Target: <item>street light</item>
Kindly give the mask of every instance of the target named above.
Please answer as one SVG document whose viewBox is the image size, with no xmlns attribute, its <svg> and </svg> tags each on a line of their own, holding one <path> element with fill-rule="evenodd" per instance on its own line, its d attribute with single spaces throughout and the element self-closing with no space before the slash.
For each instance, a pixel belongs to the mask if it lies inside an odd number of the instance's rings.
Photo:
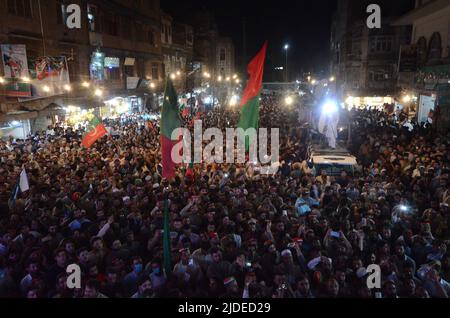
<svg viewBox="0 0 450 318">
<path fill-rule="evenodd" d="M 287 44 L 285 44 L 284 47 L 286 59 L 286 64 L 285 81 L 288 82 L 288 53 L 289 45 Z"/>
<path fill-rule="evenodd" d="M 292 105 L 294 101 L 292 97 L 291 96 L 287 96 L 285 99 L 285 104 L 288 106 Z"/>
<path fill-rule="evenodd" d="M 103 95 L 103 91 L 100 89 L 96 89 L 94 92 L 95 96 L 101 97 Z"/>
<path fill-rule="evenodd" d="M 330 115 L 329 116 L 337 112 L 338 108 L 336 101 L 332 100 L 327 100 L 324 104 L 322 108 L 322 112 L 326 115 Z"/>
</svg>

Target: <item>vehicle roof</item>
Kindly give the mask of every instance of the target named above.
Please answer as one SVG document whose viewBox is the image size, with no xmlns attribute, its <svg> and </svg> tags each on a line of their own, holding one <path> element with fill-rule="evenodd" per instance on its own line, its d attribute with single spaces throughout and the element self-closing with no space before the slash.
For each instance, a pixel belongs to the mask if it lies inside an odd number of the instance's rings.
<svg viewBox="0 0 450 318">
<path fill-rule="evenodd" d="M 313 161 L 314 164 L 327 164 L 348 165 L 357 165 L 357 162 L 355 157 L 351 155 L 347 154 L 331 154 L 333 153 L 325 154 L 317 154 L 313 153 L 311 157 Z"/>
</svg>

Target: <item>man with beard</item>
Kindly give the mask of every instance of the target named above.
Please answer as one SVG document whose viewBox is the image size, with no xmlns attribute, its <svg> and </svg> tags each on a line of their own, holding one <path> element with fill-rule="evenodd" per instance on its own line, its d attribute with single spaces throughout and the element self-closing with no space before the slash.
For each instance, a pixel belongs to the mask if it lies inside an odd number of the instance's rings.
<svg viewBox="0 0 450 318">
<path fill-rule="evenodd" d="M 141 275 L 139 278 L 137 285 L 138 287 L 137 291 L 130 297 L 133 298 L 154 298 L 155 296 L 153 291 L 152 284 L 150 278 L 146 275 Z"/>
</svg>

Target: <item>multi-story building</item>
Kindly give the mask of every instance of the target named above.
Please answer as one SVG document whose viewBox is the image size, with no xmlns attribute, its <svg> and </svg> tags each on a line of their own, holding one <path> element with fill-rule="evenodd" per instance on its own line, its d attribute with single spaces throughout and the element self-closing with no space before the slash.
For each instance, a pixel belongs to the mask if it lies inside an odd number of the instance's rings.
<svg viewBox="0 0 450 318">
<path fill-rule="evenodd" d="M 225 78 L 233 75 L 235 71 L 235 52 L 233 43 L 231 38 L 225 37 L 219 37 L 216 39 L 215 52 L 214 65 L 215 73 Z"/>
<path fill-rule="evenodd" d="M 331 38 L 331 52 L 332 58 L 330 72 L 336 79 L 337 95 L 344 100 L 348 100 L 350 104 L 358 106 L 368 104 L 379 106 L 385 103 L 391 103 L 397 92 L 397 68 L 400 46 L 409 42 L 410 30 L 408 26 L 391 26 L 392 17 L 403 9 L 394 8 L 393 12 L 382 11 L 383 15 L 381 29 L 369 29 L 366 23 L 367 16 L 366 9 L 370 1 L 360 1 L 342 0 L 338 2 L 338 7 L 333 20 Z"/>
<path fill-rule="evenodd" d="M 10 74 L 13 68 L 0 66 L 0 75 L 2 79 L 0 83 L 0 121 L 27 120 L 32 119 L 30 127 L 33 131 L 41 128 L 47 122 L 41 118 L 50 119 L 52 114 L 60 113 L 62 108 L 71 105 L 83 108 L 104 105 L 105 101 L 118 97 L 124 98 L 131 107 L 144 107 L 148 95 L 157 90 L 162 90 L 164 78 L 161 39 L 161 23 L 160 0 L 135 1 L 129 0 L 0 0 L 0 43 L 6 46 L 7 54 L 19 59 L 23 75 L 19 77 Z M 56 72 L 48 66 L 50 62 L 62 68 L 69 75 L 62 80 L 63 87 L 54 81 L 51 85 L 44 85 L 35 78 L 39 78 L 39 62 L 46 61 L 42 77 L 52 77 L 46 73 Z M 66 9 L 69 4 L 78 4 L 81 9 L 81 28 L 69 29 L 65 23 L 68 16 Z M 22 70 L 27 63 L 28 69 Z"/>
<path fill-rule="evenodd" d="M 213 16 L 210 12 L 204 11 L 199 11 L 191 16 L 192 25 L 195 25 L 194 35 L 195 41 L 194 45 L 193 70 L 196 74 L 195 79 L 196 86 L 199 86 L 206 81 L 201 75 L 208 74 L 207 82 L 221 78 L 225 81 L 227 77 L 233 77 L 235 70 L 235 49 L 231 38 L 220 36 Z"/>
<path fill-rule="evenodd" d="M 194 29 L 189 25 L 174 21 L 172 17 L 165 13 L 162 13 L 161 41 L 162 45 L 162 50 L 164 65 L 164 72 L 165 76 L 172 76 L 176 87 L 181 90 L 185 90 L 187 86 L 191 87 L 191 77 L 193 58 L 194 36 Z"/>
<path fill-rule="evenodd" d="M 410 48 L 412 52 L 409 57 L 413 62 L 413 66 L 400 71 L 399 84 L 405 90 L 418 97 L 418 107 L 417 118 L 419 122 L 425 122 L 429 117 L 430 111 L 438 110 L 433 119 L 439 128 L 445 130 L 450 126 L 450 21 L 450 2 L 447 0 L 417 0 L 415 9 L 409 12 L 394 22 L 394 25 L 402 26 L 407 25 L 412 26 L 412 35 L 410 44 Z M 403 64 L 402 59 L 399 63 Z"/>
</svg>

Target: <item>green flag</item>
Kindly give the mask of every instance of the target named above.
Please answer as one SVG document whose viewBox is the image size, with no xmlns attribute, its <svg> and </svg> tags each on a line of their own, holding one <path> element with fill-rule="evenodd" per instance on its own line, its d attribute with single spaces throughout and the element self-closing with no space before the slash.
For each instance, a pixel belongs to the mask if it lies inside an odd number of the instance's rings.
<svg viewBox="0 0 450 318">
<path fill-rule="evenodd" d="M 243 129 L 244 131 L 250 128 L 258 129 L 259 123 L 259 115 L 260 105 L 259 98 L 261 92 L 267 44 L 267 40 L 260 51 L 252 60 L 248 66 L 248 72 L 250 76 L 248 83 L 244 91 L 241 103 L 241 112 L 238 127 Z M 249 144 L 255 142 L 254 140 L 250 140 L 247 137 L 245 141 L 246 150 L 249 150 Z"/>
<path fill-rule="evenodd" d="M 164 203 L 164 223 L 163 244 L 163 257 L 164 267 L 167 277 L 171 274 L 172 269 L 171 254 L 170 230 L 169 209 L 169 204 L 167 198 Z"/>
</svg>

